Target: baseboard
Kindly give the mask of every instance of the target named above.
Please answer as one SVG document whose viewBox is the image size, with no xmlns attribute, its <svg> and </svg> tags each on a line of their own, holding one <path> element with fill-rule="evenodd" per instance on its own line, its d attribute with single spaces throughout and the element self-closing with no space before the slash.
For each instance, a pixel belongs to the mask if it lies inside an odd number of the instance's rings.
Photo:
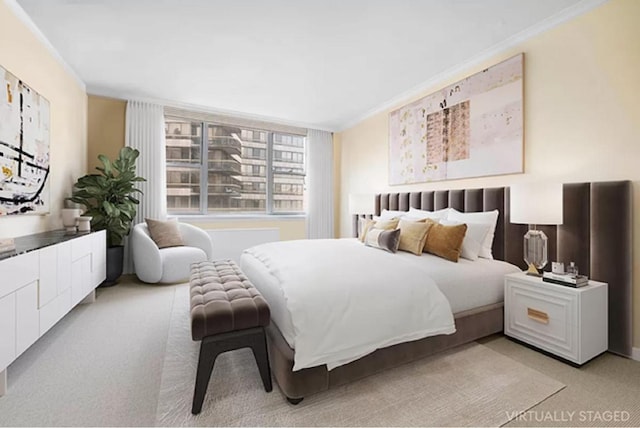
<svg viewBox="0 0 640 428">
<path fill-rule="evenodd" d="M 640 348 L 636 347 L 632 348 L 632 354 L 631 358 L 636 361 L 640 361 Z"/>
</svg>

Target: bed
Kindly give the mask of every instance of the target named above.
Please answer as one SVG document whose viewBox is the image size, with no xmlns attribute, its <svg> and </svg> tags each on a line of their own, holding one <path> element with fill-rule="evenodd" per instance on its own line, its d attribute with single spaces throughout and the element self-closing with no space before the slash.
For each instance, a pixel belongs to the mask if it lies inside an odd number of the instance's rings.
<svg viewBox="0 0 640 428">
<path fill-rule="evenodd" d="M 303 359 L 299 354 L 304 353 L 299 336 L 300 324 L 293 325 L 278 276 L 263 255 L 269 254 L 269 248 L 253 248 L 243 254 L 241 262 L 243 270 L 268 301 L 271 307 L 273 321 L 268 329 L 269 348 L 273 373 L 282 391 L 290 402 L 297 403 L 304 397 L 474 340 L 503 331 L 502 279 L 503 275 L 523 267 L 522 254 L 522 239 L 527 227 L 509 224 L 508 199 L 508 188 L 442 191 L 384 194 L 376 195 L 376 215 L 385 209 L 407 211 L 410 207 L 432 211 L 450 207 L 462 212 L 499 211 L 492 248 L 494 260 L 480 260 L 473 262 L 462 259 L 456 264 L 429 255 L 417 256 L 407 253 L 386 254 L 406 269 L 414 269 L 414 277 L 427 264 L 437 289 L 443 295 L 450 309 L 455 325 L 455 332 L 446 328 L 446 320 L 442 322 L 440 334 L 418 337 L 411 331 L 377 344 L 373 349 L 360 349 L 353 355 L 333 355 L 334 359 L 323 365 L 305 355 Z M 575 219 L 577 209 L 565 206 L 569 223 L 562 229 L 554 227 L 544 231 L 550 236 L 550 259 L 572 254 L 577 244 L 570 239 L 575 229 L 583 226 L 584 218 Z M 628 181 L 614 186 L 585 183 L 589 190 L 589 205 L 602 191 L 607 195 L 619 195 L 616 201 L 630 210 Z M 630 292 L 630 278 L 621 278 L 613 273 L 614 268 L 600 269 L 598 279 L 610 282 L 610 297 Z M 344 251 L 379 252 L 374 257 L 376 264 L 385 265 L 384 252 L 366 247 L 354 239 L 344 239 L 340 244 Z M 615 324 L 622 325 L 627 322 L 630 328 L 614 333 L 613 348 L 631 332 L 631 323 L 619 314 L 625 303 L 616 300 Z M 565 185 L 565 202 L 579 196 L 585 186 Z M 604 222 L 601 226 L 607 237 L 624 235 L 625 230 Z M 628 239 L 610 242 L 620 248 L 613 253 L 623 252 Z M 313 256 L 313 252 L 305 255 L 297 244 L 291 244 L 293 253 L 300 252 L 303 258 Z M 339 263 L 340 270 L 345 268 L 348 258 L 342 257 L 342 261 L 334 260 L 326 263 Z M 284 269 L 286 257 L 270 260 Z M 589 234 L 589 240 L 601 236 L 600 230 Z M 589 222 L 599 219 L 597 213 L 590 215 Z M 324 272 L 331 270 L 325 265 L 316 263 Z M 291 263 L 290 268 L 303 264 L 299 260 Z M 306 263 L 302 272 L 314 263 Z M 301 277 L 289 276 L 289 281 Z M 415 294 L 417 287 L 408 291 Z M 456 265 L 454 271 L 449 270 L 452 265 Z M 316 329 L 317 337 L 323 337 Z M 600 253 L 596 248 L 592 253 Z"/>
<path fill-rule="evenodd" d="M 296 349 L 293 371 L 324 364 L 331 370 L 371 353 L 377 349 L 438 334 L 451 334 L 455 332 L 453 314 L 502 302 L 504 274 L 520 271 L 517 267 L 501 261 L 481 259 L 474 262 L 462 258 L 457 264 L 427 253 L 419 256 L 406 252 L 391 253 L 367 246 L 356 239 L 329 239 L 305 241 L 288 241 L 263 244 L 249 249 L 243 254 L 242 268 L 249 278 L 257 279 L 259 289 L 272 308 L 272 319 L 290 348 Z"/>
</svg>

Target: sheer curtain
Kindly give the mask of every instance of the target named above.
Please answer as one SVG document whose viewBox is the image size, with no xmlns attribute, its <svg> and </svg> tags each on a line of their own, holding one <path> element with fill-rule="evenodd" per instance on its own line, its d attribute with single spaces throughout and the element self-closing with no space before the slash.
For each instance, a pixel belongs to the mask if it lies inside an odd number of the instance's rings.
<svg viewBox="0 0 640 428">
<path fill-rule="evenodd" d="M 127 101 L 125 145 L 141 151 L 137 163 L 136 174 L 148 180 L 137 184 L 139 189 L 144 193 L 135 195 L 140 201 L 133 224 L 144 222 L 146 218 L 165 220 L 166 216 L 166 202 L 165 141 L 164 108 L 159 105 L 138 101 Z M 133 265 L 128 241 L 125 245 L 125 273 L 133 273 Z"/>
<path fill-rule="evenodd" d="M 333 169 L 333 141 L 331 132 L 310 129 L 307 134 L 308 172 L 308 186 L 307 239 L 334 238 Z"/>
</svg>

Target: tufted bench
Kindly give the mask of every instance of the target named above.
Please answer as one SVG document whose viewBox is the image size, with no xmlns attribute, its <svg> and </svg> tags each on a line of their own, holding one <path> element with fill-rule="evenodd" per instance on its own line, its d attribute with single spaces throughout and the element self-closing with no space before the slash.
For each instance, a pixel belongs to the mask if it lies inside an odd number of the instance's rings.
<svg viewBox="0 0 640 428">
<path fill-rule="evenodd" d="M 193 341 L 201 341 L 192 409 L 193 414 L 200 413 L 215 361 L 219 353 L 247 347 L 252 349 L 266 392 L 272 391 L 272 385 L 266 341 L 265 328 L 270 323 L 270 310 L 265 300 L 232 259 L 219 261 L 194 263 L 191 267 L 190 287 L 191 303 L 191 332 Z"/>
</svg>

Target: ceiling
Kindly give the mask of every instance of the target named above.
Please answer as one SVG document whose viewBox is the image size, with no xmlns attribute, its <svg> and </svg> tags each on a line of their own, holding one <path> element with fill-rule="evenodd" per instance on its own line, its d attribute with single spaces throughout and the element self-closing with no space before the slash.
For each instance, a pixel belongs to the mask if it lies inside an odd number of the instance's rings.
<svg viewBox="0 0 640 428">
<path fill-rule="evenodd" d="M 233 112 L 328 130 L 340 130 L 387 104 L 391 100 L 482 54 L 539 25 L 548 26 L 595 2 L 590 0 L 16 0 L 86 85 L 89 93 L 130 98 L 162 100 L 177 104 L 198 106 L 216 111 Z"/>
</svg>

